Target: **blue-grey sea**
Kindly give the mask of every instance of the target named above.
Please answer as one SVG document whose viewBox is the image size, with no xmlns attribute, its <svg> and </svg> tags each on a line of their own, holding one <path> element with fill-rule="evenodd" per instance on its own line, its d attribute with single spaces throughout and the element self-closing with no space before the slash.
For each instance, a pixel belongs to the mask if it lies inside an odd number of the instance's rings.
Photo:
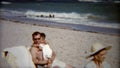
<svg viewBox="0 0 120 68">
<path fill-rule="evenodd" d="M 39 2 L 35 3 L 29 2 L 27 3 L 13 3 L 1 4 L 1 9 L 0 7 L 1 14 L 0 14 L 2 18 L 5 18 L 15 20 L 24 21 L 35 22 L 39 23 L 44 22 L 42 23 L 46 22 L 46 24 L 53 24 L 54 22 L 54 26 L 57 23 L 61 23 L 56 25 L 70 24 L 75 25 L 83 24 L 82 25 L 94 26 L 103 27 L 118 28 L 120 24 L 119 18 L 120 20 L 119 13 L 120 7 L 119 3 L 115 3 L 99 2 L 77 2 L 73 3 L 71 2 L 67 3 L 61 2 Z M 75 28 L 79 27 L 80 26 L 76 26 Z M 51 22 L 53 23 L 50 23 Z"/>
</svg>

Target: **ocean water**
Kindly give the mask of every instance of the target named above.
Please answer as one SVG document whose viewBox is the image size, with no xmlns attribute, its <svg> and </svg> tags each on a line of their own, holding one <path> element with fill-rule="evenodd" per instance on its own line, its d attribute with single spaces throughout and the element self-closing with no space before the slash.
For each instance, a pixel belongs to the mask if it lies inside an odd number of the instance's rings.
<svg viewBox="0 0 120 68">
<path fill-rule="evenodd" d="M 64 2 L 59 3 L 49 2 L 44 2 L 34 3 L 28 2 L 30 3 L 15 3 L 5 4 L 1 4 L 1 17 L 5 17 L 11 19 L 22 20 L 26 21 L 25 20 L 29 19 L 31 21 L 35 20 L 37 21 L 41 21 L 54 22 L 54 24 L 56 23 L 69 24 L 67 25 L 72 24 L 74 25 L 75 24 L 79 25 L 79 24 L 91 26 L 103 27 L 114 28 L 119 28 L 120 23 L 119 18 L 119 12 L 120 8 L 119 3 L 110 3 L 94 2 L 89 3 L 85 2 L 69 3 L 62 3 Z"/>
</svg>

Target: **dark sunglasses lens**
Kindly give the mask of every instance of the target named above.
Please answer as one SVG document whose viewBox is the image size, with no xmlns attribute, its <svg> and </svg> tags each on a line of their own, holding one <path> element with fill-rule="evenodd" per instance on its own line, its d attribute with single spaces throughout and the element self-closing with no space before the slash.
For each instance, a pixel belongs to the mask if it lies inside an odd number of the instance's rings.
<svg viewBox="0 0 120 68">
<path fill-rule="evenodd" d="M 40 40 L 40 38 L 35 38 L 37 39 L 33 39 L 36 40 Z"/>
</svg>

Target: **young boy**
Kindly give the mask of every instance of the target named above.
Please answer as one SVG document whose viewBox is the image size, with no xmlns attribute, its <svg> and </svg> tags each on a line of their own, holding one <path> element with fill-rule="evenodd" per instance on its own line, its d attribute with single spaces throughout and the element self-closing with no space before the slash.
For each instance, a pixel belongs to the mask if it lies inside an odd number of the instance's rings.
<svg viewBox="0 0 120 68">
<path fill-rule="evenodd" d="M 52 57 L 52 50 L 48 44 L 47 42 L 46 44 L 46 39 L 45 41 L 46 35 L 43 33 L 39 34 L 41 35 L 39 48 L 42 49 L 43 54 L 43 58 L 44 60 L 48 60 L 48 64 L 44 66 L 48 68 L 51 66 L 51 62 L 50 58 Z"/>
</svg>

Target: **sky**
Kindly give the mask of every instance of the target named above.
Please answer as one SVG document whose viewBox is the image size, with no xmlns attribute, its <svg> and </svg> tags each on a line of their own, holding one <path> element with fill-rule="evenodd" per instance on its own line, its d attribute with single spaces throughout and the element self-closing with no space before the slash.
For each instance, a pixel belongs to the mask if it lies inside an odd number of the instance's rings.
<svg viewBox="0 0 120 68">
<path fill-rule="evenodd" d="M 3 1 L 23 1 L 21 2 L 28 1 L 58 1 L 56 2 L 63 1 L 69 2 L 78 1 L 90 1 L 94 2 L 103 1 L 109 1 L 107 2 L 112 1 L 120 1 L 120 0 L 0 0 Z"/>
</svg>

